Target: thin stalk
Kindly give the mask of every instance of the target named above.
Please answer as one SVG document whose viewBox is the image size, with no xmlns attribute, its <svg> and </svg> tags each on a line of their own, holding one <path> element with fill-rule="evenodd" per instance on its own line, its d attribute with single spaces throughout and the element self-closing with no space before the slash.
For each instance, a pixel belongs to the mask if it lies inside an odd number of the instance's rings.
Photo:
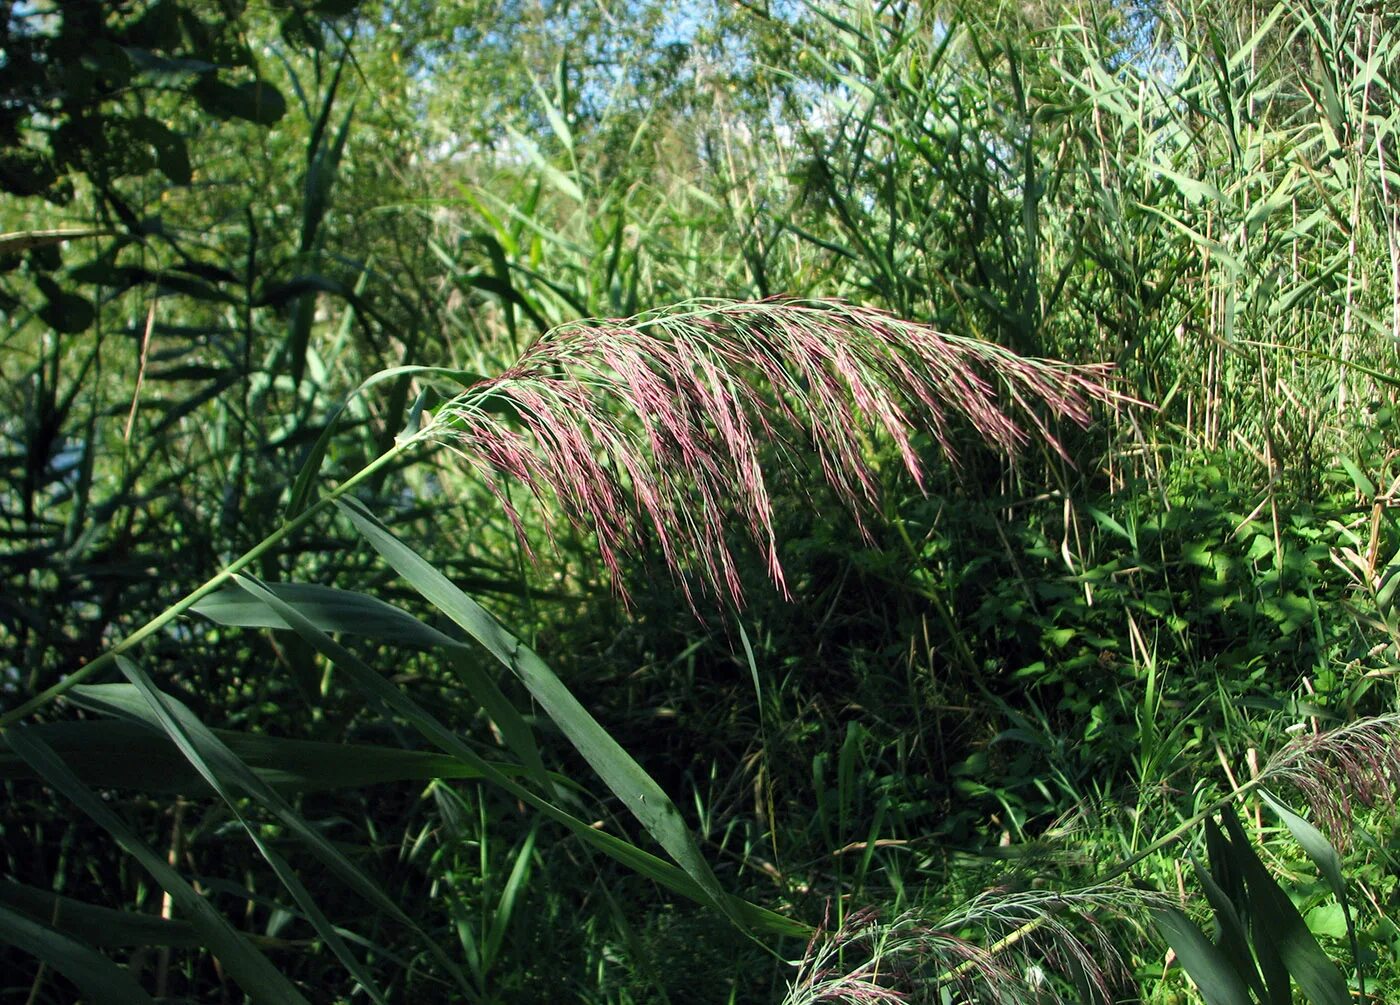
<svg viewBox="0 0 1400 1005">
<path fill-rule="evenodd" d="M 198 587 L 170 606 L 108 650 L 16 708 L 0 716 L 0 730 L 8 728 L 58 698 L 112 664 L 118 656 L 129 652 L 225 583 L 235 574 L 250 566 L 275 546 L 310 522 L 346 493 L 391 463 L 415 441 L 416 437 L 399 442 L 299 514 L 286 522 Z"/>
</svg>

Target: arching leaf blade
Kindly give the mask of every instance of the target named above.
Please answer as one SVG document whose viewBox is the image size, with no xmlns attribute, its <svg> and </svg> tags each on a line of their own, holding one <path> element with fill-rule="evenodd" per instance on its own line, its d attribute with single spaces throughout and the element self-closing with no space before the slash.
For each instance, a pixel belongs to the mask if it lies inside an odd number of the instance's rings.
<svg viewBox="0 0 1400 1005">
<path fill-rule="evenodd" d="M 709 902 L 728 915 L 727 898 L 672 801 L 641 767 L 583 707 L 549 667 L 482 608 L 421 557 L 397 539 L 360 505 L 342 502 L 340 508 L 381 557 L 429 602 L 485 647 L 521 680 L 541 706 L 616 796 L 706 894 Z M 731 915 L 731 919 L 743 929 L 742 920 Z"/>
<path fill-rule="evenodd" d="M 220 961 L 229 975 L 255 1002 L 273 1005 L 309 1005 L 306 998 L 243 935 L 237 931 L 160 856 L 144 844 L 120 817 L 78 779 L 43 741 L 22 727 L 12 727 L 7 733 L 11 748 L 51 785 L 108 832 L 171 896 L 177 909 L 198 930 L 205 945 Z"/>
</svg>

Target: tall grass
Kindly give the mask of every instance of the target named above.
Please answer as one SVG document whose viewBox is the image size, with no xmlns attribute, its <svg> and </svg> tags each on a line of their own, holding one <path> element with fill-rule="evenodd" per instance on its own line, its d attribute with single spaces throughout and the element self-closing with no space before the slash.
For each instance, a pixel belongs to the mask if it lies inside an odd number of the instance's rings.
<svg viewBox="0 0 1400 1005">
<path fill-rule="evenodd" d="M 571 42 L 560 38 L 556 79 L 511 80 L 528 105 L 465 165 L 400 154 L 417 107 L 389 87 L 349 93 L 368 63 L 331 48 L 287 58 L 285 87 L 301 101 L 299 125 L 204 165 L 216 187 L 141 193 L 169 215 L 206 212 L 187 234 L 116 242 L 72 281 L 99 282 L 97 337 L 37 337 L 6 438 L 18 607 L 3 606 L 21 679 L 7 683 L 0 768 L 11 793 L 0 923 L 38 999 L 56 969 L 96 1000 L 203 991 L 228 980 L 263 999 L 548 1000 L 540 958 L 602 1000 L 677 1000 L 679 975 L 693 967 L 733 1000 L 1173 1000 L 1190 990 L 1142 919 L 1213 960 L 1191 916 L 1245 914 L 1291 887 L 1313 944 L 1357 964 L 1357 995 L 1395 989 L 1387 822 L 1357 808 L 1393 796 L 1396 746 L 1391 711 L 1398 628 L 1392 341 L 1400 336 L 1394 18 L 1382 4 L 1164 4 L 1140 21 L 1111 6 L 821 3 L 716 18 L 677 69 L 675 104 L 624 102 L 581 115 Z M 1214 870 L 1252 863 L 1255 846 L 1278 880 L 1227 889 Z M 239 204 L 244 163 L 280 182 Z M 379 165 L 360 132 L 396 137 L 392 165 Z M 87 438 L 75 470 L 38 461 Z M 1295 795 L 1322 833 L 1276 800 Z M 114 357 L 113 330 L 140 350 Z"/>
<path fill-rule="evenodd" d="M 912 408 L 938 431 L 957 416 L 1004 450 L 1015 449 L 1030 435 L 1004 413 L 995 391 L 999 384 L 1044 440 L 1051 432 L 1034 407 L 1087 424 L 1089 401 L 1115 401 L 1102 370 L 1077 370 L 1035 362 L 873 312 L 837 304 L 726 304 L 547 334 L 499 377 L 475 379 L 455 371 L 415 367 L 371 377 L 367 387 L 406 373 L 468 383 L 430 417 L 413 422 L 395 446 L 318 500 L 311 499 L 322 452 L 316 449 L 292 492 L 283 526 L 98 657 L 2 717 L 13 757 L 92 816 L 179 903 L 236 982 L 254 997 L 301 1000 L 284 977 L 111 812 L 50 743 L 74 740 L 70 726 L 19 725 L 71 695 L 90 707 L 141 721 L 164 735 L 236 817 L 278 880 L 335 954 L 374 999 L 384 995 L 279 852 L 263 841 L 249 809 L 267 813 L 358 894 L 411 930 L 418 927 L 364 872 L 326 841 L 289 801 L 129 656 L 191 609 L 224 624 L 288 628 L 335 666 L 352 689 L 390 720 L 400 720 L 469 775 L 493 783 L 540 815 L 652 880 L 716 909 L 745 931 L 779 934 L 803 930 L 801 924 L 725 893 L 674 803 L 540 659 L 428 562 L 400 542 L 348 494 L 402 454 L 426 442 L 450 442 L 469 468 L 492 479 L 512 475 L 538 493 L 550 488 L 574 523 L 596 535 L 607 566 L 621 576 L 616 550 L 635 545 L 645 526 L 678 574 L 697 568 L 704 584 L 738 602 L 741 592 L 723 523 L 735 512 L 767 552 L 767 569 L 781 583 L 756 430 L 779 443 L 799 435 L 820 455 L 824 472 L 851 503 L 870 503 L 873 483 L 857 436 L 864 421 L 893 439 L 913 475 L 920 467 L 910 444 Z M 338 505 L 358 532 L 411 587 L 511 672 L 617 798 L 675 862 L 674 867 L 622 837 L 591 827 L 565 807 L 540 757 L 532 727 L 488 675 L 472 665 L 462 643 L 365 594 L 261 583 L 250 571 L 259 559 Z M 518 761 L 487 761 L 426 707 L 386 679 L 330 634 L 343 632 L 442 651 Z M 58 931 L 27 943 L 46 962 L 81 978 Z M 377 756 L 370 747 L 341 746 L 342 784 L 367 777 Z M 78 723 L 94 750 L 111 746 L 111 718 Z M 430 938 L 425 947 L 466 994 L 474 984 Z M 115 665 L 127 685 L 88 685 Z M 474 992 L 485 993 L 484 975 L 478 971 Z"/>
</svg>

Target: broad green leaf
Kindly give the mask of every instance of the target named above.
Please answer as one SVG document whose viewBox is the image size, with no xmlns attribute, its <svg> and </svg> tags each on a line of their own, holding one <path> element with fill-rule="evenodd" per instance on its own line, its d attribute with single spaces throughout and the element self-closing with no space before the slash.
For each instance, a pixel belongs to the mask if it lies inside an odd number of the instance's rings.
<svg viewBox="0 0 1400 1005">
<path fill-rule="evenodd" d="M 738 631 L 748 669 L 754 686 L 755 696 L 759 709 L 763 709 L 763 695 L 760 676 L 754 651 L 746 631 L 742 625 L 738 625 Z"/>
<path fill-rule="evenodd" d="M 0 904 L 0 943 L 8 944 L 36 957 L 67 977 L 95 1002 L 116 1005 L 140 1005 L 155 1002 L 127 971 L 84 943 Z"/>
<path fill-rule="evenodd" d="M 203 110 L 219 119 L 241 119 L 261 125 L 271 125 L 280 120 L 286 111 L 286 101 L 277 89 L 265 81 L 247 82 L 235 85 L 224 83 L 214 73 L 202 76 L 189 90 Z"/>
<path fill-rule="evenodd" d="M 1322 833 L 1308 821 L 1292 811 L 1266 790 L 1260 790 L 1261 798 L 1280 818 L 1329 883 L 1336 900 L 1357 970 L 1359 989 L 1364 996 L 1364 979 L 1360 972 L 1360 947 L 1350 908 L 1340 855 Z M 1310 931 L 1318 931 L 1310 925 Z"/>
<path fill-rule="evenodd" d="M 1151 911 L 1152 922 L 1173 950 L 1209 1005 L 1255 1005 L 1245 982 L 1226 957 L 1184 913 L 1172 906 Z"/>
<path fill-rule="evenodd" d="M 1257 906 L 1250 899 L 1244 863 L 1233 847 L 1232 841 L 1214 819 L 1208 817 L 1205 822 L 1206 839 L 1211 877 L 1235 907 L 1241 920 L 1248 922 Z M 1262 981 L 1260 1000 L 1268 1005 L 1289 1005 L 1291 998 L 1289 973 L 1275 946 L 1270 942 L 1259 943 L 1256 930 L 1251 945 Z M 1230 816 L 1228 808 L 1222 812 L 1222 817 Z"/>
<path fill-rule="evenodd" d="M 1264 993 L 1260 1000 L 1267 1005 L 1291 1005 L 1290 975 L 1282 956 L 1272 941 L 1261 937 L 1255 915 L 1264 906 L 1252 896 L 1252 890 L 1248 883 L 1248 859 L 1254 855 L 1246 840 L 1243 854 L 1236 848 L 1233 833 L 1227 834 L 1213 818 L 1206 821 L 1207 841 L 1211 873 L 1237 907 L 1241 917 L 1250 923 L 1251 943 L 1263 981 Z M 1222 820 L 1238 824 L 1228 806 L 1220 812 Z"/>
<path fill-rule="evenodd" d="M 1260 790 L 1261 798 L 1282 820 L 1299 844 L 1317 866 L 1328 882 L 1339 903 L 1348 904 L 1345 880 L 1343 876 L 1340 856 L 1318 829 L 1287 807 L 1266 790 Z"/>
<path fill-rule="evenodd" d="M 1316 906 L 1307 912 L 1304 920 L 1312 935 L 1340 939 L 1347 937 L 1348 933 L 1347 919 L 1341 905 L 1335 902 L 1327 902 Z"/>
<path fill-rule="evenodd" d="M 627 808 L 721 910 L 725 910 L 726 896 L 672 801 L 573 696 L 550 668 L 483 609 L 416 553 L 400 542 L 362 507 L 342 502 L 338 504 L 360 533 L 398 573 L 426 599 L 480 643 L 518 677 L 565 735 Z"/>
<path fill-rule="evenodd" d="M 1233 814 L 1227 811 L 1221 816 L 1231 840 L 1231 848 L 1244 873 L 1249 892 L 1251 927 L 1256 948 L 1270 946 L 1275 949 L 1295 982 L 1314 1005 L 1349 1005 L 1350 995 L 1342 973 L 1320 948 L 1291 900 L 1265 868 L 1249 844 L 1243 829 Z"/>
<path fill-rule="evenodd" d="M 100 797 L 84 786 L 49 747 L 30 730 L 22 727 L 11 727 L 6 734 L 12 749 L 52 786 L 110 834 L 116 842 L 142 866 L 171 897 L 177 909 L 199 932 L 206 947 L 219 959 L 228 975 L 248 993 L 254 1002 L 272 1005 L 308 1005 L 306 999 L 268 961 L 243 934 L 238 932 L 157 853 L 150 849 Z"/>
<path fill-rule="evenodd" d="M 60 334 L 79 334 L 92 325 L 96 316 L 95 308 L 89 300 L 78 294 L 55 289 L 38 312 L 39 318 Z"/>
<path fill-rule="evenodd" d="M 1279 18 L 1288 11 L 1287 5 L 1279 2 L 1261 20 L 1251 36 L 1229 56 L 1228 65 L 1231 70 L 1238 72 L 1244 67 L 1252 65 L 1258 60 L 1261 49 L 1261 43 L 1272 29 Z"/>
<path fill-rule="evenodd" d="M 1125 541 L 1132 543 L 1134 538 L 1121 523 L 1108 513 L 1093 507 L 1086 507 L 1087 511 L 1100 526 L 1110 531 Z"/>
<path fill-rule="evenodd" d="M 535 142 L 525 134 L 508 125 L 507 131 L 525 155 L 541 172 L 544 178 L 561 193 L 578 203 L 584 203 L 584 195 L 577 183 L 572 177 L 548 161 Z"/>
<path fill-rule="evenodd" d="M 482 706 L 488 716 L 500 731 L 507 746 L 520 760 L 524 768 L 531 776 L 542 792 L 547 793 L 551 790 L 551 782 L 540 755 L 533 730 L 496 682 L 478 663 L 475 653 L 456 652 L 449 654 L 448 660 L 454 671 L 468 691 Z"/>
</svg>

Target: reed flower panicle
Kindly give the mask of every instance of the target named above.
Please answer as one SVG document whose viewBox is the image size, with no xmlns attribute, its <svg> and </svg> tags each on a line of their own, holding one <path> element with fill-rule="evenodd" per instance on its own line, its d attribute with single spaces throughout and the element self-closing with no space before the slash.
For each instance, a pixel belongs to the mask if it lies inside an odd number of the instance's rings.
<svg viewBox="0 0 1400 1005">
<path fill-rule="evenodd" d="M 1400 799 L 1400 714 L 1395 713 L 1357 720 L 1321 733 L 1307 733 L 1291 741 L 1267 761 L 1259 776 L 1262 784 L 1286 783 L 1294 787 L 1312 809 L 1317 821 L 1339 848 L 1348 847 L 1356 803 L 1393 808 Z"/>
<path fill-rule="evenodd" d="M 819 1002 L 890 1002 L 941 1001 L 946 993 L 958 1002 L 1032 1003 L 1042 1005 L 1062 1001 L 1049 974 L 1057 973 L 1079 987 L 1079 1002 L 1110 1002 L 1114 987 L 1128 978 L 1116 939 L 1121 940 L 1123 931 L 1108 932 L 1107 919 L 1131 917 L 1165 900 L 1155 893 L 1106 883 L 1069 892 L 989 890 L 937 918 L 910 911 L 886 923 L 870 910 L 853 910 L 835 932 L 823 925 L 806 948 L 784 1005 L 814 1005 Z"/>
<path fill-rule="evenodd" d="M 858 518 L 875 503 L 877 481 L 867 456 L 870 429 L 887 438 L 920 488 L 925 476 L 914 434 L 925 429 L 955 464 L 954 427 L 962 421 L 992 447 L 1011 455 L 1035 438 L 1064 453 L 1049 424 L 1058 418 L 1087 426 L 1092 402 L 1121 402 L 1106 366 L 1075 366 L 1023 358 L 988 342 L 945 334 L 875 309 L 830 301 L 771 300 L 759 302 L 702 302 L 629 319 L 573 323 L 547 332 L 500 376 L 478 382 L 439 411 L 432 430 L 484 479 L 523 538 L 523 524 L 501 480 L 519 480 L 536 496 L 554 496 L 570 524 L 595 535 L 601 557 L 623 597 L 622 558 L 642 540 L 652 539 L 694 608 L 691 573 L 705 591 L 742 605 L 742 589 L 727 526 L 736 520 L 762 550 L 771 581 L 786 594 L 762 459 L 769 448 L 791 460 L 800 449 L 815 452 L 826 479 Z"/>
</svg>

